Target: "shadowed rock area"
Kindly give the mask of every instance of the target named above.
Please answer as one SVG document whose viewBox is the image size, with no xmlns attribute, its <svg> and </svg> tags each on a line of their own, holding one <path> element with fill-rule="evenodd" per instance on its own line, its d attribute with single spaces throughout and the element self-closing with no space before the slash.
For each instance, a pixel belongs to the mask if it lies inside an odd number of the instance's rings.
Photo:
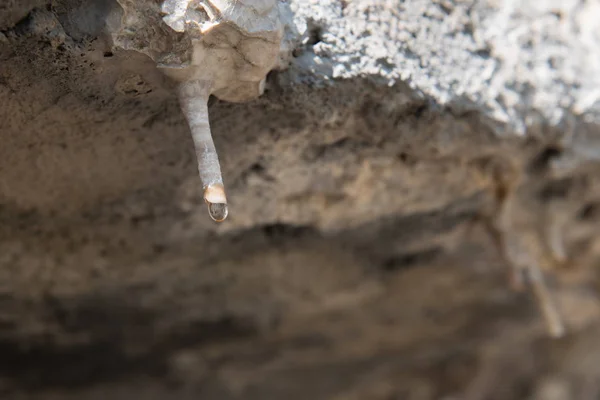
<svg viewBox="0 0 600 400">
<path fill-rule="evenodd" d="M 598 269 L 600 258 L 600 153 L 596 65 L 589 60 L 596 50 L 585 15 L 591 2 L 539 2 L 540 8 L 515 9 L 511 2 L 430 1 L 364 1 L 290 2 L 299 35 L 290 68 L 270 73 L 264 96 L 239 105 L 214 100 L 208 105 L 213 133 L 228 191 L 230 217 L 218 226 L 208 218 L 198 179 L 192 141 L 172 86 L 146 55 L 112 46 L 109 33 L 119 25 L 122 9 L 111 0 L 10 1 L 0 6 L 0 396 L 4 400 L 186 399 L 203 400 L 489 400 L 591 400 L 600 397 Z M 529 285 L 519 289 L 518 271 L 534 266 L 543 272 L 567 332 L 562 338 L 549 339 L 543 314 Z M 537 12 L 552 14 L 561 31 L 544 18 L 536 27 Z M 538 55 L 548 50 L 555 62 L 541 66 Z M 527 57 L 507 58 L 518 47 Z M 419 19 L 419 29 L 407 23 Z"/>
</svg>

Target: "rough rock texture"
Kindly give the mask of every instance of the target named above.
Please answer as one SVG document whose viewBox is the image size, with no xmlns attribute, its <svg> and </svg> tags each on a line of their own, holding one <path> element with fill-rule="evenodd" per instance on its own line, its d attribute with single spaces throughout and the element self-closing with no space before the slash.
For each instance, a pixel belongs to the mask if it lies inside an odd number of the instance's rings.
<svg viewBox="0 0 600 400">
<path fill-rule="evenodd" d="M 265 96 L 246 104 L 213 103 L 210 108 L 212 127 L 229 191 L 230 218 L 218 227 L 205 216 L 189 133 L 170 83 L 144 54 L 113 48 L 108 36 L 120 20 L 121 8 L 113 0 L 63 0 L 50 3 L 9 2 L 0 7 L 0 136 L 0 394 L 3 399 L 342 399 L 484 399 L 587 400 L 599 397 L 598 279 L 600 206 L 599 131 L 596 124 L 598 52 L 592 2 L 539 2 L 536 10 L 508 1 L 403 2 L 399 9 L 390 1 L 291 2 L 303 38 L 291 69 L 270 75 Z M 569 335 L 550 341 L 532 294 L 512 291 L 507 284 L 510 265 L 526 259 L 546 269 Z"/>
<path fill-rule="evenodd" d="M 35 7 L 40 7 L 46 3 L 42 0 L 4 0 L 0 5 L 0 29 L 4 30 L 14 26 L 16 23 L 27 15 L 29 11 Z"/>
<path fill-rule="evenodd" d="M 600 3 L 596 1 L 566 0 L 523 2 L 516 0 L 458 1 L 438 0 L 430 1 L 416 0 L 399 2 L 394 0 L 330 1 L 292 2 L 299 30 L 316 32 L 320 40 L 304 58 L 307 67 L 317 70 L 320 77 L 349 79 L 369 75 L 391 84 L 398 81 L 406 82 L 418 93 L 431 98 L 439 104 L 459 109 L 476 109 L 522 134 L 527 125 L 542 120 L 556 124 L 572 114 L 594 116 L 597 122 L 600 108 L 600 32 L 595 21 L 600 14 Z"/>
</svg>

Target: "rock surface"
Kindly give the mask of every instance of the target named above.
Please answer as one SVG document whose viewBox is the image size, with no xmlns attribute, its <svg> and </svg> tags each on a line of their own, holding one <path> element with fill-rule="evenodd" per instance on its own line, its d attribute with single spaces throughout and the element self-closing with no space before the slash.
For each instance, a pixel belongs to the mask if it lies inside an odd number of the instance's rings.
<svg viewBox="0 0 600 400">
<path fill-rule="evenodd" d="M 265 96 L 245 104 L 215 102 L 210 106 L 211 123 L 229 192 L 230 218 L 217 227 L 206 216 L 189 133 L 170 83 L 144 54 L 115 48 L 108 37 L 120 25 L 121 7 L 113 0 L 59 0 L 51 2 L 8 2 L 0 6 L 0 286 L 0 396 L 4 399 L 332 399 L 537 399 L 593 400 L 599 396 L 598 285 L 600 194 L 598 107 L 599 47 L 595 2 L 545 0 L 526 7 L 515 1 L 404 1 L 399 8 L 390 0 L 291 2 L 292 17 L 301 35 L 290 69 L 270 75 Z M 532 295 L 508 288 L 508 271 L 525 260 L 546 270 L 569 335 L 550 341 Z"/>
</svg>

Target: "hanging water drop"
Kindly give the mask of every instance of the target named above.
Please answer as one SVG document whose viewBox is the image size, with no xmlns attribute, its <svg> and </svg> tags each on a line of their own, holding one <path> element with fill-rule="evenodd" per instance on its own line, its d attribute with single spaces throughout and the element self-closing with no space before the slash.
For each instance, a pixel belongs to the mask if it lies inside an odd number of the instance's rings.
<svg viewBox="0 0 600 400">
<path fill-rule="evenodd" d="M 212 203 L 208 202 L 208 211 L 211 218 L 216 222 L 220 222 L 224 221 L 227 217 L 228 213 L 228 208 L 226 203 Z"/>
<path fill-rule="evenodd" d="M 224 221 L 227 217 L 228 213 L 227 200 L 225 194 L 224 186 L 219 183 L 207 186 L 204 191 L 204 199 L 208 206 L 208 211 L 211 218 L 216 222 L 220 222 Z"/>
</svg>

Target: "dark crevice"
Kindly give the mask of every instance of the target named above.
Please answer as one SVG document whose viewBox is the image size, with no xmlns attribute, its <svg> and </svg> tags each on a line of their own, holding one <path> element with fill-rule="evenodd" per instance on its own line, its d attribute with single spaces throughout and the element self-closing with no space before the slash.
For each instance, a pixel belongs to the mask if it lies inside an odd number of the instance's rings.
<svg viewBox="0 0 600 400">
<path fill-rule="evenodd" d="M 410 153 L 403 151 L 402 151 L 397 154 L 397 159 L 407 166 L 415 166 L 418 162 L 418 158 L 413 155 Z"/>
<path fill-rule="evenodd" d="M 300 226 L 288 224 L 276 223 L 278 224 L 272 224 L 264 225 L 259 228 L 267 238 L 272 239 L 283 239 L 288 238 L 295 239 L 308 236 L 312 236 L 317 233 L 312 227 L 304 226 Z"/>
<path fill-rule="evenodd" d="M 292 56 L 296 58 L 301 57 L 306 51 L 311 52 L 313 51 L 312 47 L 319 43 L 323 41 L 323 27 L 313 20 L 309 19 L 307 22 L 307 35 L 302 44 L 295 48 L 292 52 Z"/>
<path fill-rule="evenodd" d="M 340 234 L 340 240 L 347 244 L 370 254 L 389 254 L 390 250 L 395 248 L 400 244 L 406 245 L 415 244 L 428 237 L 434 237 L 452 231 L 460 225 L 475 218 L 482 205 L 485 196 L 481 193 L 459 200 L 440 209 L 426 212 L 394 217 L 394 218 L 387 217 L 383 220 L 377 220 Z M 370 239 L 374 237 L 380 238 L 375 242 Z"/>
<path fill-rule="evenodd" d="M 243 181 L 247 181 L 249 177 L 253 176 L 258 177 L 263 180 L 271 182 L 275 179 L 270 175 L 268 168 L 265 166 L 265 162 L 263 160 L 259 160 L 253 163 L 240 174 L 240 179 Z"/>
<path fill-rule="evenodd" d="M 383 261 L 382 265 L 382 269 L 387 272 L 395 272 L 401 270 L 434 262 L 444 252 L 441 247 L 436 246 L 422 250 L 411 252 L 395 255 Z"/>
<path fill-rule="evenodd" d="M 323 31 L 322 27 L 313 24 L 309 29 L 307 43 L 309 46 L 313 46 L 318 43 L 322 42 L 323 36 L 322 38 Z"/>
<path fill-rule="evenodd" d="M 452 13 L 454 9 L 452 5 L 444 2 L 440 2 L 436 5 L 447 15 L 453 14 Z"/>
<path fill-rule="evenodd" d="M 556 199 L 562 199 L 567 197 L 570 191 L 574 184 L 574 180 L 571 178 L 565 178 L 563 179 L 555 180 L 549 182 L 542 187 L 538 193 L 538 197 L 540 201 L 545 202 Z"/>
<path fill-rule="evenodd" d="M 193 346 L 201 347 L 215 341 L 221 342 L 246 338 L 256 335 L 256 329 L 247 321 L 225 316 L 212 320 L 196 320 L 162 333 L 159 340 L 154 336 L 152 323 L 158 316 L 146 310 L 130 306 L 124 307 L 126 296 L 122 302 L 117 302 L 114 296 L 108 299 L 98 297 L 51 300 L 45 303 L 51 319 L 60 326 L 65 334 L 82 334 L 91 336 L 89 343 L 64 346 L 54 343 L 51 338 L 31 339 L 20 337 L 0 339 L 0 354 L 2 358 L 0 374 L 18 386 L 34 391 L 56 388 L 75 388 L 128 379 L 133 376 L 162 376 L 166 373 L 169 355 L 180 349 Z M 135 352 L 128 351 L 127 343 L 133 343 L 144 350 Z"/>
<path fill-rule="evenodd" d="M 553 146 L 548 146 L 541 150 L 531 161 L 528 169 L 530 173 L 542 173 L 546 171 L 553 160 L 561 156 L 563 151 L 560 147 L 552 145 Z"/>
<path fill-rule="evenodd" d="M 325 144 L 311 145 L 304 150 L 303 154 L 303 158 L 307 161 L 313 162 L 319 160 L 323 161 L 336 159 L 339 156 L 348 152 L 357 153 L 362 150 L 372 146 L 373 145 L 363 140 L 358 140 L 347 137 L 343 137 L 334 142 Z"/>
<path fill-rule="evenodd" d="M 24 17 L 20 20 L 12 27 L 6 30 L 0 31 L 5 34 L 9 33 L 9 32 L 17 36 L 23 36 L 30 32 L 32 28 L 32 24 L 34 20 L 34 15 L 36 11 L 35 8 Z"/>
<path fill-rule="evenodd" d="M 592 221 L 597 220 L 600 216 L 600 202 L 588 202 L 581 208 L 577 214 L 577 219 L 585 221 Z"/>
<path fill-rule="evenodd" d="M 488 47 L 484 47 L 486 48 L 479 49 L 473 52 L 473 54 L 477 55 L 477 56 L 482 58 L 487 59 L 491 57 L 491 49 Z"/>
</svg>

